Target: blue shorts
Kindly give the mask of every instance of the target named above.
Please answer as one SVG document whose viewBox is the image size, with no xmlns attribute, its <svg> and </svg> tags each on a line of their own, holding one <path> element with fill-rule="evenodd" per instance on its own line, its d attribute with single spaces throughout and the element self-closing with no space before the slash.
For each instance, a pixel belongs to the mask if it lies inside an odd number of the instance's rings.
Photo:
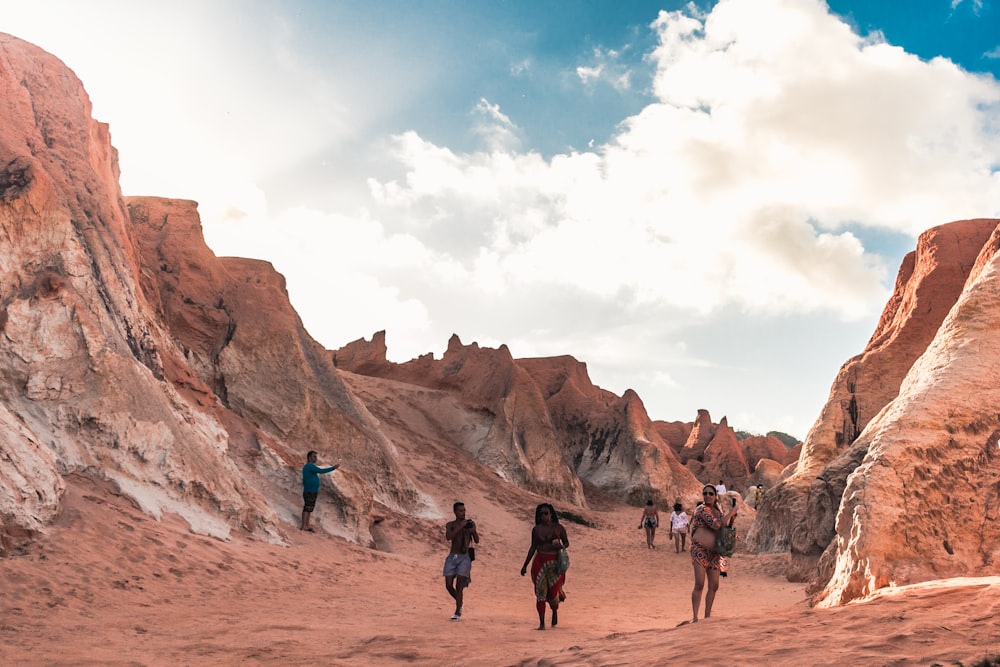
<svg viewBox="0 0 1000 667">
<path fill-rule="evenodd" d="M 467 553 L 451 553 L 446 559 L 443 570 L 443 575 L 447 577 L 450 576 L 462 576 L 470 579 L 472 562 Z"/>
</svg>

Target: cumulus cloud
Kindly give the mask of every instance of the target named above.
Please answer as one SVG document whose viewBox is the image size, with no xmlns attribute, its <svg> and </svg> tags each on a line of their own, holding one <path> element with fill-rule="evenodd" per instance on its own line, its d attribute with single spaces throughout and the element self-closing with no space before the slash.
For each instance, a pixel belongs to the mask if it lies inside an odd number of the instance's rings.
<svg viewBox="0 0 1000 667">
<path fill-rule="evenodd" d="M 759 314 L 824 309 L 848 318 L 870 313 L 884 302 L 887 267 L 868 254 L 846 225 L 899 230 L 912 234 L 954 218 L 1000 213 L 1000 180 L 992 170 L 1000 155 L 995 129 L 1000 93 L 997 83 L 965 73 L 946 60 L 923 61 L 879 39 L 859 36 L 828 12 L 823 3 L 784 0 L 722 1 L 705 18 L 688 11 L 662 12 L 652 25 L 661 42 L 650 57 L 657 67 L 652 85 L 658 100 L 623 123 L 617 136 L 596 150 L 542 159 L 540 155 L 499 149 L 508 143 L 496 141 L 490 153 L 456 154 L 410 133 L 397 137 L 397 156 L 406 170 L 405 180 L 371 184 L 388 229 L 423 227 L 423 241 L 460 261 L 472 285 L 569 284 L 599 297 L 623 295 L 636 304 L 664 304 L 705 312 L 733 303 Z M 483 101 L 480 108 L 502 131 L 514 125 L 498 108 Z M 580 76 L 599 76 L 595 68 Z"/>
<path fill-rule="evenodd" d="M 887 298 L 893 265 L 864 247 L 866 231 L 914 236 L 928 227 L 964 217 L 1000 216 L 1000 85 L 989 78 L 968 74 L 945 59 L 921 60 L 875 35 L 857 35 L 819 0 L 722 0 L 710 11 L 663 12 L 649 25 L 659 41 L 645 61 L 655 69 L 647 85 L 655 99 L 637 113 L 621 121 L 611 139 L 582 151 L 550 156 L 524 149 L 517 117 L 485 97 L 474 105 L 471 128 L 482 140 L 483 151 L 462 152 L 409 130 L 391 137 L 388 168 L 366 180 L 370 199 L 364 211 L 321 212 L 300 208 L 269 216 L 252 192 L 232 190 L 242 200 L 239 237 L 256 239 L 254 248 L 233 249 L 234 233 L 220 234 L 213 247 L 269 259 L 287 276 L 292 299 L 313 335 L 333 345 L 388 328 L 391 359 L 400 360 L 442 349 L 450 332 L 486 345 L 508 344 L 516 356 L 572 354 L 600 370 L 600 384 L 616 392 L 637 387 L 655 418 L 669 411 L 655 401 L 669 401 L 672 418 L 691 418 L 698 407 L 712 407 L 715 419 L 729 412 L 745 428 L 783 428 L 804 436 L 803 415 L 815 415 L 845 348 L 857 353 L 871 331 L 848 331 L 846 322 L 875 317 Z M 774 409 L 768 397 L 747 397 L 745 387 L 787 383 L 778 367 L 813 364 L 825 354 L 817 395 L 798 392 Z M 572 73 L 586 85 L 637 85 L 612 50 L 598 49 Z M 712 377 L 710 397 L 691 392 Z M 814 330 L 788 325 L 792 317 L 809 320 Z M 797 338 L 775 342 L 781 329 L 794 331 Z M 328 316 L 331 302 L 350 318 Z M 783 325 L 764 331 L 762 321 Z"/>
</svg>

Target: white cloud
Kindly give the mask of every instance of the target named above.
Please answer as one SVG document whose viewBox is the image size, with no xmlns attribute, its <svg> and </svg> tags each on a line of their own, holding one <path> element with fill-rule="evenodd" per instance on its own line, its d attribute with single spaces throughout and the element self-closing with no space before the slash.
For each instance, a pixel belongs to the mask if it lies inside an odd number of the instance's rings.
<svg viewBox="0 0 1000 667">
<path fill-rule="evenodd" d="M 429 128 L 406 131 L 426 86 L 449 79 L 444 48 L 405 56 L 405 37 L 390 31 L 355 36 L 340 23 L 318 31 L 230 2 L 211 5 L 186 0 L 156 14 L 149 3 L 53 1 L 61 22 L 20 2 L 4 5 L 5 29 L 33 40 L 70 63 L 85 82 L 121 153 L 124 192 L 199 199 L 206 236 L 216 252 L 268 259 L 286 276 L 291 297 L 311 333 L 330 347 L 387 328 L 391 359 L 442 350 L 450 332 L 485 345 L 509 344 L 516 356 L 571 354 L 589 363 L 595 380 L 616 392 L 636 387 L 654 417 L 691 418 L 696 407 L 711 408 L 716 419 L 734 404 L 748 422 L 740 426 L 768 430 L 774 402 L 808 420 L 819 409 L 795 393 L 750 397 L 744 387 L 787 383 L 774 369 L 787 362 L 783 349 L 770 358 L 765 382 L 758 357 L 773 345 L 774 331 L 745 333 L 752 325 L 786 316 L 811 320 L 810 347 L 792 360 L 801 368 L 828 354 L 813 384 L 826 385 L 846 355 L 860 351 L 869 330 L 846 342 L 844 321 L 875 316 L 885 300 L 889 267 L 864 248 L 866 229 L 911 234 L 962 217 L 1000 216 L 1000 86 L 990 78 L 970 75 L 942 58 L 926 62 L 890 44 L 878 32 L 864 39 L 830 14 L 822 0 L 722 0 L 710 11 L 663 12 L 651 25 L 660 45 L 644 61 L 656 71 L 651 82 L 625 67 L 621 49 L 595 49 L 575 71 L 583 105 L 598 86 L 633 92 L 649 88 L 655 101 L 621 123 L 611 140 L 550 158 L 523 147 L 522 119 L 477 89 L 462 103 L 485 150 L 460 153 Z M 318 183 L 325 209 L 284 206 L 295 197 L 271 189 L 274 172 L 303 192 Z M 536 66 L 532 54 L 505 54 L 501 69 L 526 84 Z M 339 162 L 336 178 L 300 168 L 329 146 L 347 146 L 321 158 Z M 381 155 L 366 130 L 391 124 L 396 132 Z M 717 330 L 736 333 L 741 342 L 717 341 L 712 351 L 700 342 Z M 365 182 L 363 206 L 339 194 Z M 246 30 L 228 31 L 230 12 L 241 12 Z M 179 50 L 169 37 L 184 33 L 193 47 Z M 743 356 L 723 363 L 720 350 Z M 137 30 L 155 21 L 159 32 Z"/>
<path fill-rule="evenodd" d="M 499 105 L 493 104 L 481 97 L 474 110 L 481 120 L 474 129 L 482 137 L 490 151 L 494 152 L 499 151 L 515 150 L 519 148 L 520 142 L 516 125 L 504 114 L 500 110 Z"/>
<path fill-rule="evenodd" d="M 495 292 L 505 285 L 570 285 L 599 297 L 619 295 L 636 304 L 664 303 L 705 313 L 733 302 L 759 314 L 828 309 L 848 318 L 870 314 L 884 303 L 887 268 L 865 253 L 857 237 L 837 229 L 849 224 L 916 232 L 954 218 L 1000 214 L 1000 177 L 990 171 L 1000 155 L 1000 145 L 991 130 L 1000 101 L 996 83 L 970 75 L 941 59 L 925 62 L 879 40 L 865 41 L 828 13 L 823 3 L 785 0 L 722 1 L 704 21 L 681 12 L 662 13 L 653 25 L 661 37 L 654 86 L 659 101 L 625 122 L 613 141 L 595 151 L 558 156 L 546 161 L 536 154 L 499 151 L 459 155 L 409 133 L 398 138 L 398 156 L 406 171 L 405 182 L 372 183 L 381 206 L 373 212 L 391 229 L 423 228 L 423 239 L 433 250 L 455 256 L 469 272 L 468 283 L 487 285 Z M 514 125 L 497 107 L 483 102 L 483 108 L 502 128 Z"/>
<path fill-rule="evenodd" d="M 620 60 L 620 53 L 613 49 L 595 48 L 592 53 L 592 64 L 577 66 L 576 71 L 577 76 L 585 86 L 593 86 L 599 83 L 606 83 L 616 90 L 621 91 L 628 91 L 632 85 L 632 73 Z"/>
<path fill-rule="evenodd" d="M 983 7 L 983 0 L 972 0 L 971 4 L 973 13 L 977 15 L 979 14 Z M 951 0 L 951 8 L 952 10 L 956 9 L 966 1 L 964 0 Z"/>
</svg>

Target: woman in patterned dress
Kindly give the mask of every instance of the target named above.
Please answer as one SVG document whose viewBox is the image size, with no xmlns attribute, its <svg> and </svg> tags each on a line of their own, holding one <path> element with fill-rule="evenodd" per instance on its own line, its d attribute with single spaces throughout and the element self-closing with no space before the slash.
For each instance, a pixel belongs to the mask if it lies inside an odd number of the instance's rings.
<svg viewBox="0 0 1000 667">
<path fill-rule="evenodd" d="M 531 563 L 531 575 L 536 597 L 536 609 L 539 619 L 538 630 L 545 630 L 545 608 L 547 602 L 551 609 L 551 627 L 558 625 L 558 606 L 566 598 L 562 588 L 565 582 L 565 573 L 559 573 L 556 567 L 558 551 L 568 546 L 569 542 L 565 528 L 560 524 L 555 510 L 550 503 L 542 503 L 535 508 L 535 523 L 531 535 L 531 544 L 520 573 L 524 577 Z"/>
<path fill-rule="evenodd" d="M 695 579 L 692 600 L 693 622 L 697 622 L 702 593 L 707 579 L 708 586 L 705 596 L 705 618 L 709 618 L 721 576 L 725 576 L 728 566 L 728 559 L 715 551 L 716 533 L 724 523 L 730 523 L 737 515 L 735 504 L 728 514 L 724 514 L 719 504 L 716 488 L 710 484 L 705 484 L 702 493 L 704 502 L 698 506 L 691 521 L 691 545 L 690 549 Z"/>
</svg>

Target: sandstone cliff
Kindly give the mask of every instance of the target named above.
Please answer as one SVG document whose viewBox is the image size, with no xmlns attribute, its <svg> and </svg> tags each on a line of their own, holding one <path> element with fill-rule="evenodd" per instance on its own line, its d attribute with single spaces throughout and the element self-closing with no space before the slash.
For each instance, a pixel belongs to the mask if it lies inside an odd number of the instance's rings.
<svg viewBox="0 0 1000 667">
<path fill-rule="evenodd" d="M 924 353 L 917 359 L 902 382 L 898 395 L 872 420 L 841 459 L 858 463 L 847 476 L 836 518 L 834 540 L 823 555 L 817 584 L 824 586 L 817 597 L 823 606 L 838 604 L 867 595 L 880 588 L 956 576 L 982 576 L 1000 571 L 1000 460 L 1000 372 L 992 357 L 1000 354 L 1000 256 L 996 251 L 1000 234 L 995 228 L 962 292 Z"/>
<path fill-rule="evenodd" d="M 943 537 L 933 546 L 913 538 L 914 530 L 936 531 L 931 522 L 908 531 L 882 533 L 887 527 L 869 519 L 882 514 L 883 503 L 903 518 L 915 512 L 933 515 L 946 510 L 929 506 L 943 497 L 930 492 L 930 486 L 949 485 L 950 493 L 961 494 L 954 481 L 900 473 L 910 466 L 955 466 L 984 473 L 966 481 L 976 494 L 988 484 L 992 474 L 982 469 L 981 458 L 939 436 L 956 427 L 926 417 L 944 412 L 987 429 L 971 437 L 985 453 L 994 412 L 977 411 L 975 397 L 962 391 L 949 396 L 936 390 L 905 396 L 902 388 L 914 384 L 926 387 L 932 378 L 943 386 L 976 385 L 989 371 L 990 341 L 979 334 L 974 340 L 961 339 L 968 326 L 959 314 L 972 289 L 988 289 L 996 246 L 997 219 L 975 219 L 943 225 L 921 234 L 916 251 L 904 258 L 893 294 L 865 351 L 845 364 L 832 386 L 830 399 L 807 437 L 799 460 L 777 487 L 770 492 L 747 540 L 753 548 L 765 551 L 790 550 L 790 578 L 814 581 L 827 600 L 848 600 L 892 581 L 918 581 L 936 568 L 940 575 L 967 573 L 969 568 L 950 558 L 946 567 L 934 552 L 943 548 Z M 831 568 L 848 568 L 846 551 L 868 545 L 883 549 L 888 557 L 862 566 L 880 565 L 863 576 L 855 569 L 851 577 L 839 571 L 830 584 Z M 981 370 L 951 364 L 950 345 L 972 345 L 983 354 Z M 950 542 L 972 543 L 977 550 L 992 542 L 983 527 L 975 528 L 960 522 L 961 539 L 952 536 Z M 882 493 L 859 493 L 872 481 L 874 470 L 887 472 L 893 481 L 880 480 Z M 879 444 L 887 431 L 894 433 L 892 454 Z M 911 561 L 930 561 L 935 566 L 912 569 Z M 931 438 L 940 448 L 920 445 Z M 970 300 L 985 308 L 982 298 Z M 988 321 L 988 311 L 978 315 Z M 904 402 L 909 411 L 899 412 Z"/>
<path fill-rule="evenodd" d="M 351 459 L 330 486 L 343 504 L 343 516 L 327 520 L 326 529 L 368 544 L 372 502 L 414 510 L 417 494 L 395 464 L 391 444 L 378 434 L 374 421 L 347 393 L 321 348 L 307 336 L 287 301 L 282 278 L 262 262 L 216 259 L 204 245 L 193 203 L 134 199 L 135 226 L 119 190 L 117 158 L 107 126 L 92 120 L 90 102 L 79 81 L 58 59 L 16 38 L 0 34 L 0 231 L 0 444 L 5 465 L 0 470 L 0 549 L 34 536 L 58 513 L 66 474 L 79 473 L 108 481 L 150 515 L 178 513 L 197 531 L 224 537 L 233 529 L 278 542 L 299 511 L 297 471 L 308 448 Z"/>
</svg>

